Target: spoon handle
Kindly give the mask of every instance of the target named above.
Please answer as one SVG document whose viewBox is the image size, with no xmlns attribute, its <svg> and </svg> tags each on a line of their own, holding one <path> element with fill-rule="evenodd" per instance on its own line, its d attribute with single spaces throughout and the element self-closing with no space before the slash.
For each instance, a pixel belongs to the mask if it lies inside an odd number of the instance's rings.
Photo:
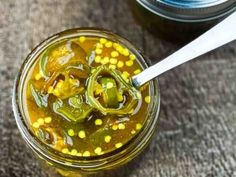
<svg viewBox="0 0 236 177">
<path fill-rule="evenodd" d="M 146 69 L 142 72 L 137 75 L 133 76 L 132 79 L 134 86 L 139 87 L 149 81 L 163 73 L 175 67 L 193 59 L 206 53 L 232 41 L 236 39 L 236 12 L 234 12 L 234 13 L 212 28 L 200 36 L 196 39 L 180 49 L 174 53 L 163 60 L 152 66 Z"/>
</svg>

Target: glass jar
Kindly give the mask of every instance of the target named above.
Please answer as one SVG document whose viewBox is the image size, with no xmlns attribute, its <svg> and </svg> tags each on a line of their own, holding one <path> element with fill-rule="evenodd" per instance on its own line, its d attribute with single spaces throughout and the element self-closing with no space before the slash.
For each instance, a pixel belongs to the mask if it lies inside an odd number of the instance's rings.
<svg viewBox="0 0 236 177">
<path fill-rule="evenodd" d="M 149 108 L 149 112 L 142 129 L 136 136 L 120 149 L 107 154 L 95 157 L 76 157 L 70 156 L 70 157 L 57 153 L 44 144 L 35 136 L 30 127 L 26 112 L 24 108 L 24 102 L 23 95 L 26 82 L 26 77 L 28 74 L 30 69 L 36 62 L 38 57 L 44 49 L 45 49 L 50 45 L 60 40 L 80 36 L 94 36 L 107 38 L 122 44 L 128 48 L 132 53 L 136 55 L 139 62 L 143 68 L 149 67 L 148 66 L 145 60 L 138 50 L 129 42 L 125 39 L 117 35 L 105 30 L 88 28 L 80 28 L 78 29 L 72 29 L 53 35 L 37 46 L 28 56 L 22 65 L 14 83 L 13 98 L 13 109 L 17 125 L 23 138 L 28 145 L 38 157 L 55 168 L 59 172 L 65 176 L 79 176 L 79 174 L 84 174 L 93 173 L 114 168 L 119 166 L 131 160 L 141 152 L 148 144 L 156 129 L 160 105 L 160 94 L 157 80 L 156 79 L 150 82 L 150 86 L 151 102 Z"/>
<path fill-rule="evenodd" d="M 152 32 L 160 37 L 168 39 L 172 41 L 183 41 L 190 40 L 194 38 L 213 26 L 225 17 L 236 9 L 236 0 L 198 0 L 194 1 L 190 0 L 179 1 L 175 0 L 130 0 L 131 6 L 139 22 L 140 22 Z"/>
</svg>

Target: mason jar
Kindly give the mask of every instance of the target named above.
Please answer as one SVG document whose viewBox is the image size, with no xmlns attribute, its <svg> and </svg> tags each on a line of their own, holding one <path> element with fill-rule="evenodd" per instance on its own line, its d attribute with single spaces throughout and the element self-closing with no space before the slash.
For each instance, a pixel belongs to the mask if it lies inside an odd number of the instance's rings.
<svg viewBox="0 0 236 177">
<path fill-rule="evenodd" d="M 150 82 L 150 86 L 151 102 L 148 108 L 148 114 L 145 118 L 145 122 L 141 131 L 125 145 L 121 148 L 105 155 L 90 157 L 77 157 L 64 154 L 58 154 L 54 149 L 50 148 L 40 141 L 35 135 L 30 125 L 25 106 L 23 97 L 26 85 L 26 79 L 31 69 L 37 61 L 39 55 L 49 46 L 60 40 L 82 36 L 93 36 L 110 39 L 121 44 L 129 49 L 133 54 L 137 56 L 138 61 L 143 68 L 147 68 L 148 65 L 145 59 L 139 51 L 127 40 L 111 32 L 101 29 L 81 28 L 63 31 L 50 37 L 37 46 L 27 57 L 23 63 L 15 80 L 13 92 L 13 109 L 16 122 L 20 132 L 24 140 L 33 153 L 47 164 L 53 168 L 58 172 L 65 176 L 80 176 L 84 174 L 96 173 L 102 171 L 112 169 L 126 163 L 131 160 L 136 156 L 147 146 L 156 130 L 160 106 L 160 93 L 157 79 Z"/>
<path fill-rule="evenodd" d="M 186 41 L 191 40 L 219 22 L 221 20 L 231 13 L 236 9 L 236 0 L 180 0 L 182 1 L 176 0 L 130 0 L 131 7 L 138 21 L 153 33 L 159 36 L 172 41 Z"/>
</svg>

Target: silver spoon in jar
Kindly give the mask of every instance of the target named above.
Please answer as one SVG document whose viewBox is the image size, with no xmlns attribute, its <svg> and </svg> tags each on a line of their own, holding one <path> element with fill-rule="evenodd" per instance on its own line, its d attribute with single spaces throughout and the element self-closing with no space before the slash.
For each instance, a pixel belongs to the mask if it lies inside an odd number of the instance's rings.
<svg viewBox="0 0 236 177">
<path fill-rule="evenodd" d="M 140 73 L 132 77 L 132 82 L 134 86 L 138 88 L 139 87 L 158 76 L 167 71 L 170 70 L 175 67 L 193 59 L 206 53 L 226 44 L 235 40 L 236 38 L 236 12 L 234 12 L 234 13 L 212 28 L 185 46 L 174 53 L 163 60 L 152 66 L 146 69 Z"/>
</svg>

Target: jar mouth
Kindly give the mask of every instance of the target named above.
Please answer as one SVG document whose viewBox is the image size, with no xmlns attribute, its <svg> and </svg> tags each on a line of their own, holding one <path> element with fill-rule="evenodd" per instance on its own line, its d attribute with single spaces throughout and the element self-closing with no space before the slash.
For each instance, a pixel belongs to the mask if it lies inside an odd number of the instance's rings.
<svg viewBox="0 0 236 177">
<path fill-rule="evenodd" d="M 138 2 L 142 7 L 156 15 L 160 16 L 167 19 L 180 22 L 188 22 L 186 23 L 201 22 L 210 21 L 224 16 L 231 13 L 236 10 L 236 1 L 232 0 L 208 0 L 206 1 L 202 0 L 190 1 L 186 0 L 182 1 L 170 0 L 163 1 L 165 0 L 137 0 L 137 4 Z"/>
<path fill-rule="evenodd" d="M 27 116 L 24 110 L 23 101 L 23 96 L 22 89 L 24 88 L 26 77 L 28 74 L 29 69 L 36 60 L 37 62 L 37 56 L 45 49 L 50 45 L 58 41 L 59 40 L 66 39 L 83 35 L 84 36 L 89 36 L 104 37 L 115 40 L 125 46 L 130 50 L 137 56 L 138 60 L 142 67 L 146 68 L 148 65 L 138 50 L 127 40 L 109 31 L 103 29 L 93 28 L 75 28 L 77 29 L 72 29 L 61 32 L 50 37 L 44 41 L 34 48 L 32 52 L 28 55 L 26 59 L 23 63 L 17 76 L 14 83 L 12 103 L 14 115 L 16 120 L 17 125 L 23 138 L 33 151 L 40 157 L 51 163 L 55 164 L 59 166 L 74 169 L 79 169 L 83 171 L 96 171 L 111 168 L 118 165 L 124 164 L 132 159 L 147 145 L 153 134 L 157 125 L 157 123 L 160 107 L 160 93 L 157 79 L 150 82 L 150 89 L 152 97 L 151 102 L 149 108 L 149 113 L 146 119 L 142 129 L 137 135 L 130 140 L 121 148 L 103 155 L 99 156 L 84 158 L 86 157 L 76 157 L 65 155 L 61 153 L 57 152 L 43 143 L 35 137 L 34 133 L 32 132 L 27 124 Z"/>
</svg>

